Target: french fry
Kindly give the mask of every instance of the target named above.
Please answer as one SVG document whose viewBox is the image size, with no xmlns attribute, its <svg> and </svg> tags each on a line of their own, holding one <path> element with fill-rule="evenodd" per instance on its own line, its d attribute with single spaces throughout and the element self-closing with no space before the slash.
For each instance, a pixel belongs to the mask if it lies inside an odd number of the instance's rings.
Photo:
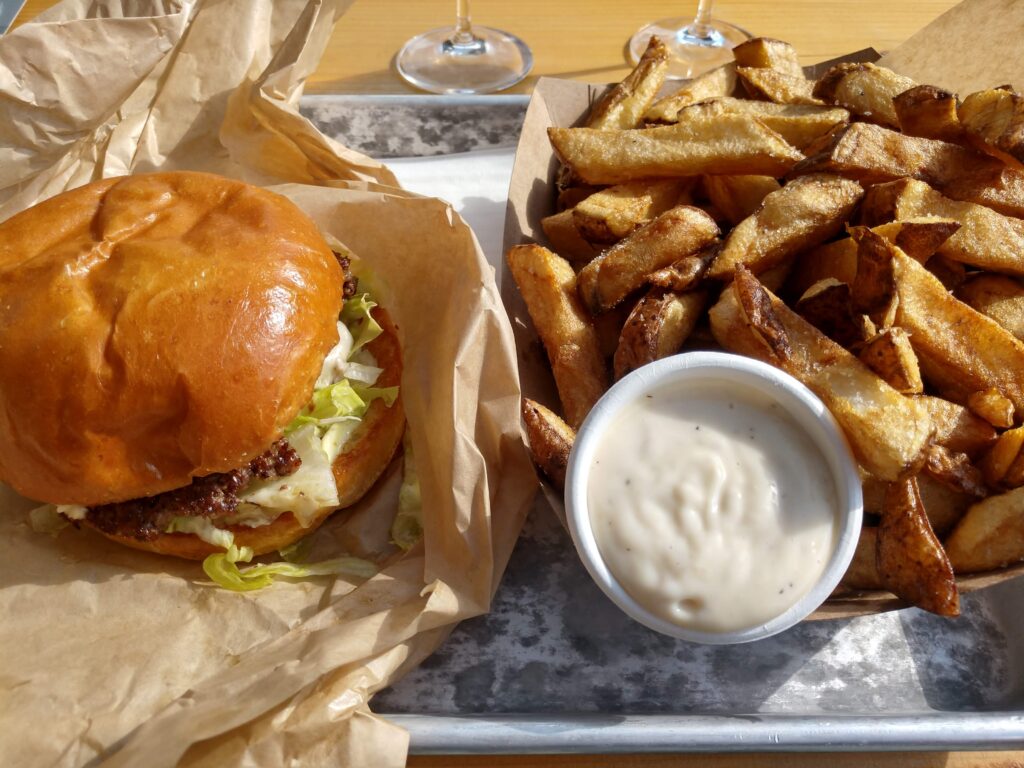
<svg viewBox="0 0 1024 768">
<path fill-rule="evenodd" d="M 876 330 L 869 318 L 853 311 L 849 284 L 833 279 L 824 279 L 811 286 L 794 305 L 795 311 L 831 339 L 847 349 L 861 344 L 876 334 Z"/>
<path fill-rule="evenodd" d="M 575 207 L 572 214 L 576 230 L 590 243 L 611 244 L 617 242 L 665 211 L 681 202 L 680 198 L 694 185 L 695 179 L 649 179 L 625 183 L 603 189 L 586 198 Z"/>
<path fill-rule="evenodd" d="M 547 352 L 567 422 L 574 428 L 578 427 L 593 405 L 608 388 L 608 375 L 594 328 L 580 305 L 576 291 L 576 276 L 568 262 L 545 248 L 535 245 L 520 245 L 510 249 L 506 257 L 511 272 Z"/>
<path fill-rule="evenodd" d="M 973 573 L 993 570 L 1024 559 L 1024 488 L 1018 488 L 1007 492 L 989 497 L 973 505 L 946 540 L 945 550 L 956 573 Z"/>
<path fill-rule="evenodd" d="M 541 221 L 542 227 L 555 252 L 574 263 L 584 264 L 590 261 L 600 253 L 600 249 L 591 243 L 582 236 L 576 226 L 572 209 L 545 217 Z"/>
<path fill-rule="evenodd" d="M 781 104 L 812 105 L 823 106 L 825 102 L 813 95 L 814 82 L 802 77 L 767 68 L 737 67 L 736 72 L 739 80 L 747 92 L 752 98 L 765 100 Z"/>
<path fill-rule="evenodd" d="M 1014 420 L 1014 406 L 1012 402 L 995 388 L 990 388 L 985 390 L 972 393 L 967 397 L 967 406 L 974 413 L 995 427 L 1004 428 L 1013 426 Z"/>
<path fill-rule="evenodd" d="M 781 137 L 754 119 L 743 115 L 725 115 L 711 120 L 626 131 L 606 131 L 587 128 L 548 128 L 548 136 L 556 153 L 583 181 L 593 184 L 616 184 L 646 177 L 674 177 L 704 174 L 756 174 L 779 176 L 791 169 L 803 156 Z"/>
<path fill-rule="evenodd" d="M 1024 168 L 1024 97 L 1012 91 L 1003 89 L 990 89 L 967 95 L 958 109 L 958 116 L 964 130 L 974 145 L 1020 169 Z"/>
<path fill-rule="evenodd" d="M 858 353 L 858 358 L 896 390 L 904 394 L 914 394 L 923 392 L 923 385 L 917 360 L 906 333 L 902 328 L 895 327 L 885 329 L 865 342 Z"/>
<path fill-rule="evenodd" d="M 857 242 L 852 238 L 844 238 L 817 247 L 802 254 L 797 258 L 791 285 L 794 293 L 803 293 L 813 284 L 825 279 L 834 279 L 841 282 L 852 284 L 856 276 L 857 266 Z M 872 231 L 896 245 L 909 256 L 923 263 L 927 262 L 943 243 L 951 237 L 961 226 L 953 220 L 930 217 L 920 217 L 891 222 L 872 227 Z"/>
<path fill-rule="evenodd" d="M 691 206 L 679 206 L 669 210 L 612 247 L 585 266 L 579 273 L 578 282 L 579 295 L 585 306 L 594 314 L 603 312 L 615 306 L 631 293 L 644 285 L 649 274 L 688 254 L 695 254 L 718 236 L 719 230 L 712 218 L 699 209 Z"/>
<path fill-rule="evenodd" d="M 906 135 L 957 143 L 962 142 L 964 136 L 957 112 L 958 103 L 956 95 L 930 85 L 921 85 L 909 89 L 893 97 L 893 105 L 898 119 L 900 131 Z"/>
<path fill-rule="evenodd" d="M 866 194 L 860 211 L 866 223 L 879 223 L 896 219 L 902 220 L 932 215 L 959 222 L 961 228 L 938 248 L 937 253 L 950 259 L 983 269 L 1012 274 L 1024 274 L 1024 261 L 1020 258 L 1024 250 L 1024 221 L 1000 214 L 982 205 L 950 200 L 924 183 L 909 178 L 891 183 L 873 186 Z"/>
<path fill-rule="evenodd" d="M 967 273 L 964 264 L 950 259 L 942 255 L 937 255 L 930 259 L 926 267 L 943 285 L 948 291 L 953 291 L 967 279 Z"/>
<path fill-rule="evenodd" d="M 900 124 L 893 102 L 894 97 L 913 87 L 914 81 L 891 70 L 868 63 L 841 63 L 832 67 L 819 78 L 813 89 L 813 95 L 828 103 L 840 106 L 870 122 L 897 129 Z"/>
<path fill-rule="evenodd" d="M 928 519 L 935 534 L 940 537 L 946 535 L 964 515 L 971 504 L 976 502 L 978 498 L 954 491 L 949 486 L 934 479 L 925 473 L 916 476 L 919 491 Z M 870 514 L 881 515 L 886 491 L 888 484 L 869 475 L 864 478 L 863 485 L 864 511 Z"/>
<path fill-rule="evenodd" d="M 995 388 L 1012 402 L 1018 415 L 1024 414 L 1024 380 L 1017 372 L 1024 370 L 1024 345 L 992 320 L 952 297 L 941 283 L 917 262 L 893 247 L 892 260 L 898 301 L 895 322 L 909 333 L 912 346 L 917 354 L 924 378 L 950 399 L 965 403 L 971 393 Z"/>
<path fill-rule="evenodd" d="M 575 437 L 575 431 L 552 411 L 540 404 L 527 398 L 523 398 L 521 407 L 530 453 L 535 464 L 558 491 L 564 490 L 565 478 L 569 456 Z"/>
<path fill-rule="evenodd" d="M 608 91 L 604 96 L 595 103 L 589 114 L 587 125 L 592 128 L 604 130 L 637 128 L 642 116 L 651 104 L 665 80 L 671 55 L 663 43 L 656 37 L 652 37 L 639 62 L 627 77 Z"/>
<path fill-rule="evenodd" d="M 908 136 L 869 123 L 852 123 L 834 131 L 827 147 L 797 164 L 790 174 L 792 178 L 809 173 L 831 172 L 871 185 L 908 177 L 927 182 L 952 199 L 981 204 L 1010 216 L 1024 216 L 1024 171 L 1004 167 L 1000 161 L 971 149 L 947 142 Z"/>
<path fill-rule="evenodd" d="M 852 303 L 855 310 L 868 314 L 885 329 L 892 325 L 896 291 L 892 254 L 899 250 L 878 234 L 865 227 L 854 227 L 849 229 L 851 237 L 857 245 L 857 269 L 851 288 Z"/>
<path fill-rule="evenodd" d="M 712 205 L 720 211 L 724 220 L 733 226 L 755 212 L 767 195 L 781 188 L 779 183 L 771 176 L 745 175 L 717 175 L 703 177 L 704 189 Z"/>
<path fill-rule="evenodd" d="M 932 445 L 927 449 L 923 472 L 941 484 L 954 491 L 978 499 L 987 496 L 988 492 L 982 472 L 972 464 L 969 457 L 962 453 L 954 453 L 939 445 Z"/>
<path fill-rule="evenodd" d="M 696 286 L 703 278 L 708 268 L 716 256 L 720 243 L 716 241 L 712 243 L 695 253 L 684 257 L 663 268 L 657 270 L 647 275 L 647 282 L 653 286 L 677 292 L 684 292 Z"/>
<path fill-rule="evenodd" d="M 861 530 L 854 556 L 844 575 L 841 580 L 841 585 L 853 590 L 881 590 L 886 588 L 878 570 L 876 556 L 878 528 L 865 526 Z"/>
<path fill-rule="evenodd" d="M 876 557 L 878 570 L 884 584 L 895 594 L 913 605 L 942 616 L 959 616 L 959 599 L 952 565 L 931 528 L 914 477 L 890 483 L 886 493 L 876 545 Z"/>
<path fill-rule="evenodd" d="M 1005 276 L 990 274 L 979 274 L 968 279 L 957 287 L 955 294 L 959 299 L 978 311 L 993 319 L 1017 338 L 1024 340 L 1024 287 L 1019 280 Z"/>
<path fill-rule="evenodd" d="M 731 95 L 736 87 L 735 62 L 729 62 L 688 81 L 681 89 L 655 102 L 643 115 L 643 120 L 648 123 L 672 123 L 676 121 L 676 116 L 683 107 L 709 99 Z"/>
<path fill-rule="evenodd" d="M 757 273 L 764 271 L 792 257 L 798 252 L 819 244 L 840 231 L 864 193 L 857 182 L 823 174 L 803 177 L 766 196 L 758 210 L 735 227 L 726 239 L 718 257 L 709 269 L 708 277 L 720 279 L 728 278 L 739 263 Z"/>
<path fill-rule="evenodd" d="M 619 341 L 624 325 L 632 310 L 629 302 L 623 302 L 611 310 L 592 316 L 591 320 L 598 338 L 599 348 L 605 360 L 610 362 L 618 348 Z"/>
<path fill-rule="evenodd" d="M 727 114 L 745 115 L 756 119 L 781 136 L 791 145 L 801 150 L 826 135 L 835 128 L 849 122 L 849 113 L 844 109 L 805 105 L 781 104 L 724 97 L 684 107 L 677 115 L 676 122 L 683 123 L 690 120 L 701 121 Z"/>
<path fill-rule="evenodd" d="M 732 49 L 735 61 L 738 66 L 754 68 L 768 68 L 795 77 L 803 78 L 804 74 L 796 50 L 788 43 L 776 39 L 764 37 L 758 37 L 743 42 Z"/>
<path fill-rule="evenodd" d="M 638 301 L 625 323 L 614 358 L 614 378 L 619 379 L 638 367 L 678 352 L 698 322 L 707 304 L 707 294 L 703 291 L 680 293 L 654 288 Z"/>
<path fill-rule="evenodd" d="M 1024 426 L 1002 432 L 989 451 L 979 462 L 979 466 L 988 485 L 995 488 L 1008 486 L 1007 476 L 1011 468 L 1018 460 L 1024 447 Z"/>
<path fill-rule="evenodd" d="M 939 397 L 921 396 L 916 399 L 927 409 L 935 428 L 934 442 L 955 453 L 963 453 L 975 459 L 989 449 L 996 442 L 997 436 L 992 425 L 974 414 L 964 406 Z"/>
<path fill-rule="evenodd" d="M 752 330 L 742 309 L 735 280 L 731 287 L 727 287 L 710 311 L 711 328 L 716 340 L 728 350 L 777 365 L 801 381 L 820 397 L 842 427 L 862 465 L 874 475 L 885 480 L 895 480 L 906 472 L 920 466 L 932 434 L 932 424 L 925 407 L 913 399 L 899 394 L 850 353 L 829 339 L 776 298 L 769 295 L 772 312 L 785 331 L 791 350 L 784 363 L 768 351 L 761 336 Z"/>
</svg>

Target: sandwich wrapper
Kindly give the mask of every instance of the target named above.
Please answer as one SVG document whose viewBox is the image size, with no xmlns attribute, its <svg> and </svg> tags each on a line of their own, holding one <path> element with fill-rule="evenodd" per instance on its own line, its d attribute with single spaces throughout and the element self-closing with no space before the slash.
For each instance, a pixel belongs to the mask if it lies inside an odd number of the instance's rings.
<svg viewBox="0 0 1024 768">
<path fill-rule="evenodd" d="M 314 535 L 310 562 L 347 553 L 374 559 L 382 570 L 365 583 L 343 577 L 279 582 L 257 593 L 234 593 L 209 584 L 199 563 L 137 552 L 87 531 L 66 528 L 54 537 L 31 530 L 26 514 L 35 504 L 0 486 L 0 749 L 3 764 L 69 766 L 404 765 L 408 734 L 369 711 L 368 699 L 432 653 L 458 621 L 486 611 L 537 487 L 520 435 L 519 386 L 512 335 L 493 277 L 473 233 L 446 203 L 402 191 L 388 168 L 321 135 L 297 110 L 301 89 L 350 0 L 69 0 L 0 40 L 0 85 L 6 117 L 0 130 L 0 219 L 61 191 L 102 177 L 169 169 L 206 170 L 270 186 L 294 200 L 328 234 L 352 249 L 369 269 L 374 293 L 400 327 L 404 353 L 402 392 L 423 497 L 423 541 L 404 554 L 387 541 L 402 472 L 399 460 L 354 512 L 338 514 Z"/>
<path fill-rule="evenodd" d="M 867 49 L 805 69 L 808 77 L 816 78 L 834 64 L 845 61 L 877 61 L 915 79 L 919 83 L 939 86 L 964 95 L 980 88 L 1009 83 L 1024 87 L 1024 58 L 1019 55 L 1020 40 L 1024 38 L 1024 5 L 1010 0 L 965 0 L 881 59 L 875 50 Z M 504 250 L 521 243 L 535 242 L 548 245 L 540 220 L 554 211 L 554 180 L 559 164 L 546 135 L 548 126 L 578 126 L 607 87 L 560 79 L 542 77 L 536 85 L 524 120 L 511 179 L 504 237 Z M 506 263 L 502 264 L 501 291 L 515 331 L 523 393 L 560 413 L 561 409 L 545 352 Z M 906 605 L 887 592 L 836 595 L 810 616 L 811 620 L 850 617 L 899 608 Z M 998 571 L 957 578 L 960 592 L 969 592 L 1024 574 L 1024 563 Z M 557 516 L 565 523 L 563 499 L 544 482 L 543 493 Z M 999 42 L 991 46 L 993 29 L 999 29 Z"/>
</svg>

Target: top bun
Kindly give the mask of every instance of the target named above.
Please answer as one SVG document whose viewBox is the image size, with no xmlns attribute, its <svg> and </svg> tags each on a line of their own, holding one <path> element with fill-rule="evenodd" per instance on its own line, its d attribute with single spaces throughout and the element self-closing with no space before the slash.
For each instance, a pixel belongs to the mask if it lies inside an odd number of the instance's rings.
<svg viewBox="0 0 1024 768">
<path fill-rule="evenodd" d="M 180 172 L 107 179 L 62 194 L 0 223 L 0 478 L 25 496 L 52 503 L 95 505 L 147 496 L 189 484 L 191 478 L 242 466 L 266 450 L 308 400 L 326 354 L 337 341 L 336 323 L 342 304 L 343 272 L 312 221 L 286 198 L 243 183 L 208 174 Z"/>
</svg>

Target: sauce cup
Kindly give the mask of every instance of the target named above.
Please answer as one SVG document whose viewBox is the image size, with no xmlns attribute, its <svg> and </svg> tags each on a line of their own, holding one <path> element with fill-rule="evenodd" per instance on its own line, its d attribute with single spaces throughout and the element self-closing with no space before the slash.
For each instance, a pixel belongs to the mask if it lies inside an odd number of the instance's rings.
<svg viewBox="0 0 1024 768">
<path fill-rule="evenodd" d="M 568 465 L 565 493 L 568 528 L 580 557 L 595 582 L 614 603 L 632 618 L 661 633 L 689 641 L 711 644 L 733 644 L 758 640 L 780 633 L 807 617 L 826 600 L 838 584 L 853 557 L 862 524 L 863 505 L 861 484 L 855 461 L 838 424 L 821 401 L 800 382 L 780 370 L 759 361 L 730 354 L 711 352 L 691 352 L 669 357 L 641 367 L 615 384 L 595 405 L 578 432 Z M 626 409 L 657 393 L 669 391 L 679 396 L 715 388 L 755 393 L 760 402 L 773 402 L 816 451 L 830 476 L 835 494 L 833 536 L 823 571 L 804 594 L 771 618 L 760 617 L 756 623 L 736 629 L 702 629 L 672 621 L 642 604 L 620 582 L 601 553 L 595 534 L 588 497 L 595 471 L 594 462 L 603 439 L 616 439 L 616 420 Z M 621 514 L 632 514 L 635 510 L 622 509 Z M 600 473 L 615 471 L 602 466 Z M 746 407 L 741 400 L 736 401 L 740 409 Z"/>
</svg>

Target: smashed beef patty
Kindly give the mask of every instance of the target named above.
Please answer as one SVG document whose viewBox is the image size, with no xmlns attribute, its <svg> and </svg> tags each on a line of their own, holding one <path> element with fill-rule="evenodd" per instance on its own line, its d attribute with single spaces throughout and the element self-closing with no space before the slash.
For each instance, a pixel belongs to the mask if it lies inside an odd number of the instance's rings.
<svg viewBox="0 0 1024 768">
<path fill-rule="evenodd" d="M 164 533 L 174 517 L 217 517 L 233 514 L 239 505 L 239 494 L 255 479 L 266 479 L 291 475 L 301 466 L 301 459 L 285 439 L 274 442 L 270 449 L 242 468 L 195 478 L 190 485 L 149 497 L 87 508 L 87 517 L 90 523 L 104 533 L 149 542 Z"/>
</svg>

